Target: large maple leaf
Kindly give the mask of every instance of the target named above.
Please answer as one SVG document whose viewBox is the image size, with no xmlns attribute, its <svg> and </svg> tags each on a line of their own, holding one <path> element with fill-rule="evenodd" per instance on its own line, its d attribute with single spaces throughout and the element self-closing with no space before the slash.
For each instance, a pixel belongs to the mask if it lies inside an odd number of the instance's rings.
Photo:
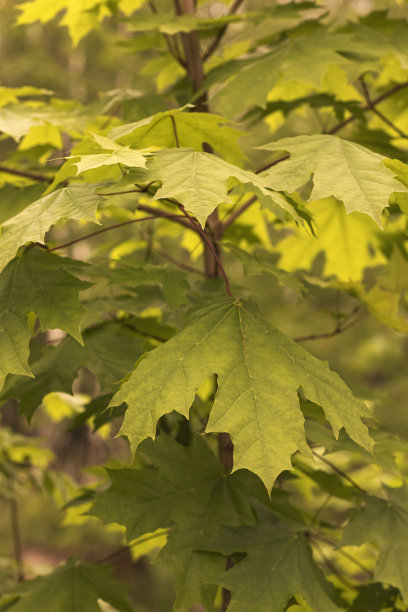
<svg viewBox="0 0 408 612">
<path fill-rule="evenodd" d="M 174 409 L 187 417 L 197 388 L 212 374 L 218 374 L 218 389 L 207 427 L 206 432 L 230 432 L 234 445 L 234 469 L 247 468 L 258 474 L 269 489 L 280 472 L 291 467 L 290 456 L 299 450 L 309 453 L 304 434 L 304 419 L 299 406 L 298 394 L 300 387 L 306 397 L 322 407 L 335 433 L 343 427 L 356 442 L 370 449 L 371 441 L 360 417 L 368 413 L 365 405 L 356 399 L 338 375 L 304 349 L 262 320 L 254 307 L 240 301 L 225 299 L 198 313 L 195 320 L 176 336 L 147 355 L 113 398 L 112 406 L 126 401 L 128 407 L 121 433 L 127 435 L 134 450 L 144 438 L 155 435 L 156 422 L 163 415 Z"/>
</svg>

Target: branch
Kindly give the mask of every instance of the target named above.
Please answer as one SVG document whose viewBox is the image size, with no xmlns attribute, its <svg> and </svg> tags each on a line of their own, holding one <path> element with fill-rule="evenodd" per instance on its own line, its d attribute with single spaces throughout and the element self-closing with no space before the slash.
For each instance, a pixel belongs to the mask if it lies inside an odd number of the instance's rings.
<svg viewBox="0 0 408 612">
<path fill-rule="evenodd" d="M 173 115 L 170 115 L 170 118 L 172 123 L 173 131 L 177 148 L 180 148 L 179 140 L 178 135 L 176 123 L 175 118 Z"/>
<path fill-rule="evenodd" d="M 203 55 L 203 61 L 206 61 L 212 56 L 219 46 L 228 28 L 228 24 L 221 28 L 217 35 L 210 44 L 206 50 Z M 233 4 L 232 4 L 227 13 L 227 15 L 231 15 L 236 13 L 239 8 L 242 4 L 244 0 L 234 0 Z"/>
<path fill-rule="evenodd" d="M 226 290 L 228 297 L 233 297 L 230 287 L 229 280 L 221 261 L 217 254 L 213 244 L 210 239 L 198 223 L 197 224 L 191 215 L 187 212 L 182 204 L 178 203 L 180 209 L 187 218 L 193 227 L 195 227 L 207 245 L 213 256 L 225 281 Z"/>
<path fill-rule="evenodd" d="M 148 205 L 139 205 L 137 209 L 142 211 L 153 215 L 159 217 L 167 217 L 171 218 L 174 222 L 178 223 L 189 229 L 194 231 L 199 235 L 201 235 L 197 228 L 192 226 L 189 221 L 185 220 L 182 216 L 176 215 L 169 217 L 169 214 L 164 211 L 155 208 Z M 163 200 L 168 202 L 174 205 L 174 201 L 167 198 L 163 198 Z"/>
<path fill-rule="evenodd" d="M 15 497 L 14 489 L 12 485 L 11 479 L 9 479 L 9 487 L 11 494 L 9 501 L 10 507 L 10 512 L 11 532 L 13 544 L 15 564 L 16 566 L 16 581 L 19 583 L 24 581 L 23 562 L 22 547 L 20 527 L 18 502 Z"/>
<path fill-rule="evenodd" d="M 335 465 L 324 456 L 321 455 L 312 450 L 312 454 L 330 467 L 334 471 L 351 484 L 360 492 L 368 496 L 368 492 L 355 482 L 350 476 Z"/>
<path fill-rule="evenodd" d="M 170 53 L 177 62 L 184 68 L 186 68 L 186 64 L 181 55 L 176 43 L 173 47 L 172 37 L 167 34 L 163 33 L 162 34 L 168 49 Z M 153 13 L 155 14 L 157 13 L 157 9 L 155 5 L 153 0 L 149 0 L 148 4 Z"/>
<path fill-rule="evenodd" d="M 402 89 L 406 88 L 408 85 L 408 81 L 405 82 L 396 85 L 379 96 L 373 100 L 368 104 L 362 107 L 361 111 L 366 111 L 371 110 L 383 101 L 389 97 L 393 95 Z M 328 134 L 335 134 L 355 120 L 356 116 L 352 115 L 352 116 L 335 125 L 331 130 L 329 130 Z"/>
<path fill-rule="evenodd" d="M 66 243 L 50 248 L 46 247 L 48 252 L 52 252 L 72 245 L 88 239 L 108 231 L 122 227 L 128 225 L 144 221 L 149 220 L 157 219 L 163 217 L 170 218 L 181 217 L 178 215 L 164 213 L 161 215 L 152 215 L 119 223 L 117 224 L 106 227 Z"/>
<path fill-rule="evenodd" d="M 157 537 L 157 535 L 153 533 L 137 539 L 134 543 L 130 544 L 119 549 L 110 554 L 103 558 L 97 560 L 96 563 L 103 563 L 107 562 L 116 557 L 124 553 L 141 544 L 151 540 Z M 170 527 L 169 529 L 163 530 L 163 532 L 170 533 Z"/>
<path fill-rule="evenodd" d="M 374 106 L 369 93 L 368 87 L 362 75 L 359 80 L 361 84 L 364 96 L 366 100 L 368 109 L 378 116 L 384 123 L 390 127 L 399 135 L 403 138 L 407 139 L 408 135 L 399 128 L 389 119 L 380 111 Z"/>
<path fill-rule="evenodd" d="M 298 342 L 302 342 L 312 340 L 331 338 L 347 330 L 361 320 L 361 317 L 351 321 L 352 317 L 353 317 L 363 308 L 363 304 L 358 304 L 353 310 L 342 322 L 339 321 L 337 325 L 333 331 L 307 335 L 293 338 L 293 341 Z M 368 313 L 366 313 L 362 316 L 367 316 Z"/>
<path fill-rule="evenodd" d="M 396 93 L 402 89 L 408 87 L 408 81 L 396 85 L 373 100 L 372 100 L 362 107 L 362 111 L 371 111 L 376 112 L 378 116 L 395 130 L 404 138 L 408 138 L 408 136 L 403 132 L 389 120 L 379 111 L 375 107 L 383 101 Z M 231 217 L 227 218 L 223 225 L 226 228 L 252 204 L 256 201 L 257 197 L 249 201 L 236 211 L 235 211 Z M 284 161 L 290 157 L 290 156 L 286 154 L 268 163 L 255 171 L 255 174 L 259 174 Z M 335 125 L 328 133 L 329 135 L 333 135 L 348 125 L 356 119 L 354 115 Z M 331 334 L 328 336 L 323 337 L 329 337 L 335 334 Z"/>
<path fill-rule="evenodd" d="M 351 583 L 348 579 L 343 576 L 337 568 L 332 562 L 326 555 L 317 541 L 314 541 L 313 543 L 327 567 L 333 574 L 337 576 L 338 580 L 341 582 L 349 589 L 355 590 L 356 586 Z"/>
<path fill-rule="evenodd" d="M 46 175 L 34 172 L 18 170 L 2 165 L 0 165 L 0 172 L 2 172 L 30 179 L 36 181 L 52 183 L 54 179 Z"/>
<path fill-rule="evenodd" d="M 358 567 L 371 578 L 373 577 L 373 571 L 369 570 L 361 561 L 357 559 L 349 553 L 340 548 L 333 542 L 321 534 L 320 533 L 316 534 L 308 532 L 308 536 L 314 538 L 319 539 L 325 542 L 333 547 L 336 551 L 338 553 L 342 555 L 347 559 Z"/>
<path fill-rule="evenodd" d="M 224 232 L 227 227 L 231 224 L 242 214 L 258 199 L 257 196 L 252 196 L 252 197 L 248 199 L 246 203 L 245 203 L 234 212 L 221 223 L 221 227 L 222 233 Z"/>
<path fill-rule="evenodd" d="M 153 252 L 157 253 L 172 263 L 180 268 L 200 275 L 205 276 L 204 271 L 188 264 L 175 258 L 166 251 L 160 247 L 154 246 L 152 248 Z"/>
</svg>

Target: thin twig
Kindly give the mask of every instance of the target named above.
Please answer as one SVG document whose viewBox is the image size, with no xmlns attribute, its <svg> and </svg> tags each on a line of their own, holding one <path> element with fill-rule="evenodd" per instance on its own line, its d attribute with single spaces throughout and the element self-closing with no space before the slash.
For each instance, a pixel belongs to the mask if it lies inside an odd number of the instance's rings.
<svg viewBox="0 0 408 612">
<path fill-rule="evenodd" d="M 343 478 L 352 484 L 357 490 L 366 495 L 368 495 L 368 492 L 355 482 L 348 474 L 343 471 L 330 461 L 324 456 L 319 454 L 312 450 L 313 455 L 320 459 L 323 462 L 328 465 L 331 469 L 337 473 Z"/>
<path fill-rule="evenodd" d="M 167 34 L 163 33 L 162 34 L 165 42 L 170 53 L 177 62 L 184 68 L 187 66 L 181 55 L 176 43 L 173 47 L 172 37 Z M 153 13 L 157 15 L 157 9 L 153 1 L 154 0 L 149 0 L 148 4 Z"/>
<path fill-rule="evenodd" d="M 369 570 L 362 562 L 349 553 L 345 551 L 340 548 L 338 548 L 336 544 L 321 534 L 320 533 L 312 534 L 308 534 L 312 536 L 311 537 L 319 539 L 325 542 L 333 547 L 336 551 L 338 553 L 342 555 L 364 572 L 371 578 L 373 577 L 373 571 Z"/>
<path fill-rule="evenodd" d="M 349 589 L 355 590 L 356 588 L 350 581 L 345 578 L 327 556 L 318 542 L 314 541 L 313 544 L 319 553 L 324 562 L 329 570 L 335 575 L 336 575 L 340 582 L 341 582 Z"/>
<path fill-rule="evenodd" d="M 229 280 L 221 261 L 217 254 L 213 244 L 210 239 L 201 227 L 185 209 L 182 204 L 178 203 L 179 208 L 188 219 L 192 226 L 196 228 L 207 245 L 213 256 L 225 281 L 226 290 L 228 297 L 233 297 L 230 287 Z"/>
<path fill-rule="evenodd" d="M 2 172 L 30 179 L 35 181 L 51 183 L 53 182 L 53 178 L 43 174 L 34 172 L 19 170 L 2 165 L 0 165 L 0 172 Z"/>
<path fill-rule="evenodd" d="M 363 106 L 360 110 L 365 111 L 371 110 L 376 106 L 389 97 L 393 95 L 402 89 L 408 86 L 408 81 L 404 82 L 396 85 L 379 96 L 370 102 L 371 104 Z M 331 135 L 335 134 L 355 120 L 357 118 L 354 114 L 352 116 L 340 122 L 333 127 L 333 128 L 327 133 Z"/>
<path fill-rule="evenodd" d="M 364 96 L 370 111 L 377 115 L 384 123 L 390 127 L 399 135 L 403 138 L 407 139 L 408 135 L 399 128 L 395 124 L 373 105 L 367 84 L 366 83 L 363 76 L 359 80 L 361 85 Z"/>
<path fill-rule="evenodd" d="M 51 252 L 65 248 L 98 235 L 108 231 L 112 230 L 128 225 L 148 220 L 152 220 L 157 219 L 162 217 L 169 218 L 179 217 L 179 215 L 174 215 L 165 213 L 159 217 L 158 215 L 152 215 L 115 224 L 104 228 L 68 242 L 51 248 L 47 248 L 47 252 Z"/>
<path fill-rule="evenodd" d="M 259 174 L 284 161 L 290 157 L 287 153 L 286 155 L 282 156 L 279 158 L 265 165 L 258 169 L 253 173 L 258 174 Z"/>
<path fill-rule="evenodd" d="M 228 23 L 221 28 L 216 36 L 212 41 L 206 50 L 203 55 L 203 61 L 206 61 L 212 56 L 219 46 L 228 28 Z M 226 15 L 231 15 L 236 13 L 239 8 L 242 4 L 244 0 L 235 0 L 229 9 Z"/>
<path fill-rule="evenodd" d="M 158 217 L 168 217 L 168 213 L 159 209 L 157 209 L 148 205 L 138 205 L 137 210 L 139 210 Z M 182 225 L 188 229 L 192 230 L 200 236 L 200 234 L 196 227 L 193 227 L 183 216 L 174 215 L 172 218 L 173 221 Z M 163 198 L 163 201 L 167 201 L 174 205 L 174 201 L 167 198 Z"/>
<path fill-rule="evenodd" d="M 153 246 L 152 250 L 175 265 L 180 268 L 200 275 L 205 276 L 204 271 L 188 264 L 175 258 L 166 251 L 158 246 Z"/>
<path fill-rule="evenodd" d="M 96 563 L 103 563 L 107 562 L 116 557 L 124 553 L 141 544 L 156 538 L 157 534 L 153 533 L 137 539 L 136 541 L 117 550 L 103 558 L 97 560 Z M 166 529 L 168 530 L 163 530 L 163 535 L 167 535 L 171 529 Z"/>
<path fill-rule="evenodd" d="M 330 332 L 326 332 L 307 335 L 293 338 L 293 341 L 297 342 L 301 342 L 321 339 L 330 338 L 334 337 L 346 331 L 357 323 L 361 321 L 362 318 L 368 315 L 368 313 L 364 313 L 362 317 L 357 318 L 353 320 L 350 320 L 363 308 L 364 304 L 358 304 L 353 310 L 345 319 L 343 322 L 339 322 L 335 328 L 335 329 Z"/>
<path fill-rule="evenodd" d="M 237 209 L 221 223 L 222 231 L 222 232 L 240 216 L 258 199 L 257 196 L 253 196 L 246 201 L 242 206 Z"/>
<path fill-rule="evenodd" d="M 175 119 L 173 115 L 170 115 L 170 118 L 172 123 L 173 131 L 177 148 L 180 148 L 180 146 L 177 129 L 176 123 Z"/>
<path fill-rule="evenodd" d="M 10 479 L 9 481 L 9 485 L 11 496 L 9 500 L 10 508 L 10 513 L 11 531 L 16 569 L 16 581 L 19 583 L 24 581 L 23 560 L 21 535 L 20 530 L 19 511 L 18 504 Z"/>
</svg>

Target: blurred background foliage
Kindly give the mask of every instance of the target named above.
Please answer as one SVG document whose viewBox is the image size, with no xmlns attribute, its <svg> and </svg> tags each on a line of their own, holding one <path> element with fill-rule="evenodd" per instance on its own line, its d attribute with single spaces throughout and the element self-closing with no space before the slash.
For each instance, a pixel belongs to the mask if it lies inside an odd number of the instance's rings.
<svg viewBox="0 0 408 612">
<path fill-rule="evenodd" d="M 6 486 L 0 489 L 0 580 L 5 590 L 14 580 L 12 524 L 9 509 L 14 494 L 19 500 L 22 553 L 27 576 L 41 574 L 73 554 L 92 561 L 109 558 L 115 566 L 117 575 L 128 583 L 135 612 L 166 612 L 171 609 L 173 590 L 170 574 L 162 567 L 149 565 L 145 553 L 153 556 L 158 539 L 124 551 L 121 529 L 104 530 L 98 521 L 80 516 L 87 504 L 90 491 L 106 479 L 101 466 L 126 465 L 130 455 L 124 441 L 110 438 L 118 420 L 94 430 L 95 423 L 80 420 L 97 383 L 89 371 L 82 369 L 75 384 L 77 395 L 55 394 L 48 396 L 28 427 L 26 419 L 18 414 L 16 401 L 11 400 L 3 407 L 0 440 L 0 467 L 5 483 L 13 481 L 13 490 Z M 31 86 L 54 92 L 55 108 L 71 110 L 70 98 L 83 104 L 83 113 L 119 114 L 123 121 L 132 121 L 187 102 L 186 85 L 179 66 L 167 53 L 163 38 L 154 30 L 133 35 L 118 16 L 108 19 L 73 46 L 67 30 L 56 21 L 16 26 L 16 1 L 0 0 L 0 105 L 7 102 L 7 91 L 1 88 Z M 318 357 L 328 360 L 357 394 L 366 399 L 383 428 L 408 441 L 407 380 L 408 337 L 364 313 L 357 313 L 358 322 L 349 330 L 329 338 L 305 341 L 304 346 Z M 356 301 L 342 290 L 344 286 L 319 286 L 315 279 L 325 263 L 324 256 L 312 257 L 304 245 L 304 268 L 309 272 L 308 300 L 289 287 L 283 287 L 273 275 L 255 271 L 245 279 L 235 256 L 225 253 L 226 266 L 237 282 L 244 282 L 246 293 L 258 295 L 261 313 L 291 338 L 332 331 L 355 307 Z M 336 100 L 338 117 L 309 86 L 298 83 L 278 83 L 270 93 L 266 109 L 256 108 L 241 117 L 242 127 L 250 132 L 239 139 L 253 166 L 261 162 L 263 153 L 249 150 L 253 144 L 298 133 L 315 133 L 328 123 L 341 119 L 346 109 L 364 101 L 361 91 L 342 82 L 341 75 L 328 75 L 326 90 L 318 93 Z M 201 256 L 187 231 L 182 235 L 154 229 L 153 225 L 123 233 L 120 244 L 112 244 L 114 256 L 133 251 L 144 253 L 147 235 L 164 249 L 169 245 L 178 258 L 192 251 L 192 261 Z M 269 226 L 256 208 L 230 229 L 224 237 L 252 249 L 274 245 L 278 258 L 281 238 L 288 232 L 275 218 Z M 363 0 L 318 2 L 328 14 L 329 22 L 340 23 L 370 14 L 374 10 L 387 10 L 389 16 L 408 19 L 408 6 L 403 2 Z M 353 138 L 391 156 L 398 148 L 398 158 L 408 158 L 406 144 L 374 114 L 363 123 L 350 127 Z M 313 480 L 307 477 L 307 461 L 298 470 L 292 493 L 305 512 L 321 506 L 322 516 L 341 516 L 348 504 L 320 499 Z M 380 478 L 391 484 L 399 479 L 391 467 L 381 475 L 368 464 L 339 454 L 338 460 L 369 491 Z M 261 39 L 263 24 L 232 26 L 222 59 L 239 57 L 249 49 L 254 32 Z M 350 561 L 322 545 L 321 555 L 333 564 L 326 569 L 335 584 L 338 579 L 336 567 L 347 573 L 353 585 L 361 583 L 360 571 Z M 402 131 L 408 131 L 407 95 L 405 90 L 383 104 L 382 109 Z M 370 76 L 372 85 L 384 87 L 407 77 L 390 57 L 380 75 Z M 388 597 L 384 609 L 405 609 L 394 591 L 376 593 L 368 588 L 357 596 L 370 602 Z M 38 147 L 44 146 L 44 167 L 49 163 L 49 150 L 55 150 L 55 141 L 34 142 L 34 146 L 21 147 L 14 159 L 38 158 Z M 359 558 L 371 570 L 377 555 L 369 545 L 359 549 Z M 53 231 L 52 237 L 59 243 L 73 235 L 69 224 Z M 115 222 L 126 218 L 125 211 L 117 212 L 114 199 L 104 214 Z M 181 438 L 185 427 L 183 419 L 172 414 L 169 423 Z M 209 395 L 204 392 L 195 402 L 197 422 Z M 107 235 L 92 242 L 92 253 L 112 239 Z M 87 248 L 82 245 L 71 250 L 73 257 L 87 258 Z M 408 470 L 406 453 L 397 456 L 402 473 Z M 0 140 L 1 155 L 12 149 L 10 139 Z M 408 286 L 408 264 L 401 267 L 401 284 Z M 167 314 L 164 319 L 169 335 L 177 323 Z M 163 263 L 155 251 L 144 254 L 150 261 Z M 396 227 L 405 248 L 407 238 L 405 228 Z M 373 610 L 356 601 L 352 611 Z M 265 2 L 252 0 L 250 9 L 265 6 Z M 211 4 L 211 10 L 225 10 L 221 2 Z M 146 303 L 151 303 L 153 290 L 145 291 Z M 296 602 L 289 610 L 307 610 Z M 217 55 L 212 60 L 213 69 L 221 59 Z M 38 104 L 49 94 L 39 93 Z M 288 260 L 284 267 L 291 272 L 292 264 Z M 158 2 L 160 10 L 171 3 Z M 265 37 L 271 35 L 271 29 L 265 29 Z M 69 503 L 78 496 L 81 503 Z M 201 3 L 203 15 L 208 8 Z M 392 228 L 392 210 L 388 220 Z"/>
</svg>

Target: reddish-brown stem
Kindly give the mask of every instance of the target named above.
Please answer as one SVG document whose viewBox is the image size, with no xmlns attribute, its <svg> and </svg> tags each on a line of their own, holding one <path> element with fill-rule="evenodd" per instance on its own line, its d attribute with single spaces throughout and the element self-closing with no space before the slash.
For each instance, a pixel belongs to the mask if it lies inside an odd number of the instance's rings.
<svg viewBox="0 0 408 612">
<path fill-rule="evenodd" d="M 367 496 L 368 492 L 355 482 L 349 475 L 339 468 L 324 456 L 319 454 L 312 450 L 313 455 L 318 458 L 327 465 L 334 471 L 339 474 L 342 478 L 346 480 L 357 490 Z"/>
<path fill-rule="evenodd" d="M 357 323 L 364 317 L 368 315 L 368 313 L 363 313 L 363 315 L 353 320 L 349 320 L 353 317 L 363 308 L 363 304 L 359 304 L 347 317 L 344 321 L 339 323 L 332 332 L 326 332 L 307 335 L 293 338 L 293 341 L 297 342 L 301 342 L 322 339 L 331 338 L 340 334 L 344 332 Z"/>
<path fill-rule="evenodd" d="M 372 110 L 376 106 L 389 97 L 393 95 L 402 89 L 408 86 L 408 81 L 404 82 L 396 85 L 379 96 L 371 101 L 371 103 L 363 106 L 361 110 L 364 111 Z M 340 122 L 327 132 L 332 135 L 336 133 L 348 125 L 356 119 L 356 116 L 352 115 L 352 116 Z"/>
<path fill-rule="evenodd" d="M 30 179 L 35 181 L 51 183 L 54 179 L 44 174 L 28 171 L 19 170 L 2 165 L 0 165 L 0 172 L 2 172 Z"/>
<path fill-rule="evenodd" d="M 151 214 L 157 217 L 167 217 L 170 215 L 164 211 L 155 208 L 148 205 L 138 205 L 138 210 Z M 178 215 L 174 215 L 171 219 L 173 221 L 180 224 L 189 229 L 200 235 L 197 229 L 190 224 L 188 220 L 183 217 Z M 165 199 L 167 201 L 174 205 L 174 201 Z"/>
<path fill-rule="evenodd" d="M 224 279 L 226 288 L 227 295 L 230 297 L 233 297 L 230 287 L 229 280 L 221 261 L 216 252 L 214 245 L 203 229 L 201 227 L 185 209 L 182 204 L 178 203 L 179 208 L 189 221 L 193 227 L 195 227 L 200 234 L 204 242 L 206 243 L 219 267 L 219 270 Z"/>
<path fill-rule="evenodd" d="M 400 136 L 405 139 L 408 138 L 407 134 L 404 132 L 397 126 L 387 117 L 373 105 L 367 84 L 365 83 L 363 75 L 359 80 L 361 84 L 362 90 L 366 101 L 370 111 L 377 115 L 382 121 L 392 129 Z"/>
<path fill-rule="evenodd" d="M 231 224 L 240 216 L 257 200 L 257 196 L 252 196 L 240 207 L 233 212 L 230 216 L 226 218 L 224 222 L 223 221 L 221 225 L 222 227 L 222 233 L 224 232 L 227 227 Z"/>
<path fill-rule="evenodd" d="M 170 115 L 170 119 L 171 119 L 174 136 L 177 149 L 178 148 L 180 148 L 180 146 L 177 129 L 175 118 L 173 115 Z"/>
<path fill-rule="evenodd" d="M 203 61 L 206 61 L 212 56 L 219 46 L 228 28 L 228 25 L 226 25 L 221 28 L 216 36 L 212 41 L 203 55 Z M 242 5 L 244 0 L 235 0 L 228 10 L 227 15 L 231 15 L 236 13 L 241 5 Z"/>
<path fill-rule="evenodd" d="M 148 220 L 151 220 L 161 218 L 161 217 L 170 218 L 180 217 L 179 215 L 175 215 L 169 214 L 164 213 L 163 215 L 152 215 L 115 224 L 104 228 L 68 242 L 51 248 L 47 248 L 48 252 L 51 252 L 65 248 L 103 233 L 109 231 L 132 224 Z"/>
</svg>

